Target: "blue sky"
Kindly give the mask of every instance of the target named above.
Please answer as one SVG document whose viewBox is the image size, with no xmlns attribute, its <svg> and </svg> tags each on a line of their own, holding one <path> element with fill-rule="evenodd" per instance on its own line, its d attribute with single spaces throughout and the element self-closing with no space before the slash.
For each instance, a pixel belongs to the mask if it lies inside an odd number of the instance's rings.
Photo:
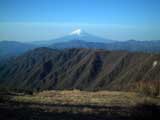
<svg viewBox="0 0 160 120">
<path fill-rule="evenodd" d="M 10 40 L 27 41 L 42 40 L 46 40 L 59 37 L 69 33 L 70 32 L 75 29 L 80 28 L 84 29 L 87 32 L 100 36 L 116 40 L 126 40 L 130 39 L 145 40 L 160 40 L 160 0 L 0 0 L 0 40 Z"/>
</svg>

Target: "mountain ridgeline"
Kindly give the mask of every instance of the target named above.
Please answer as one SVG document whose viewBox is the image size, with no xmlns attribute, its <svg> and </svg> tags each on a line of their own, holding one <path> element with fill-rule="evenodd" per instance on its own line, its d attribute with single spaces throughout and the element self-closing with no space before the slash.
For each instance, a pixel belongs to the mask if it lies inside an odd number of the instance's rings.
<svg viewBox="0 0 160 120">
<path fill-rule="evenodd" d="M 0 61 L 3 60 L 5 60 L 11 57 L 14 57 L 22 54 L 32 49 L 40 47 L 46 47 L 56 49 L 83 48 L 99 49 L 110 50 L 125 50 L 131 52 L 135 52 L 154 53 L 160 53 L 160 40 L 142 41 L 133 40 L 123 41 L 119 41 L 103 38 L 90 34 L 80 29 L 78 29 L 62 37 L 55 39 L 39 41 L 34 41 L 26 43 L 24 43 L 13 41 L 0 41 Z"/>
<path fill-rule="evenodd" d="M 4 59 L 5 61 L 6 57 L 8 60 L 8 58 L 17 56 L 22 54 L 25 53 L 25 52 L 30 50 L 36 48 L 36 46 L 32 44 L 28 43 L 24 43 L 13 41 L 0 41 L 0 61 Z"/>
<path fill-rule="evenodd" d="M 52 89 L 56 90 L 69 89 L 92 90 L 124 90 L 133 89 L 138 81 L 145 80 L 160 80 L 160 54 L 142 53 L 132 53 L 125 51 L 110 51 L 91 49 L 84 49 L 86 48 L 78 49 L 70 49 L 58 50 L 47 48 L 38 48 L 27 52 L 20 56 L 15 58 L 8 62 L 4 63 L 0 65 L 0 87 L 6 89 L 14 89 L 37 90 L 41 90 Z"/>
<path fill-rule="evenodd" d="M 160 53 L 160 42 L 159 40 L 151 41 L 139 41 L 133 40 L 123 41 L 119 42 L 121 41 L 115 41 L 106 43 L 94 42 L 89 42 L 81 40 L 72 40 L 72 41 L 57 43 L 55 43 L 49 46 L 51 48 L 58 49 L 75 48 L 87 48 L 96 49 L 113 50 L 123 50 L 131 52 L 136 52 L 153 53 Z"/>
</svg>

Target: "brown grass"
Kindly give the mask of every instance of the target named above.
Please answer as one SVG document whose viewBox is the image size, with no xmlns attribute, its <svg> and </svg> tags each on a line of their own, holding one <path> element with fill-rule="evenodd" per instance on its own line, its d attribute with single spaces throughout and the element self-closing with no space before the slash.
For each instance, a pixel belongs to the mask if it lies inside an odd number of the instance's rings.
<svg viewBox="0 0 160 120">
<path fill-rule="evenodd" d="M 140 81 L 137 85 L 137 91 L 142 94 L 148 96 L 150 96 L 155 97 L 160 95 L 160 81 L 158 80 L 148 81 L 144 80 L 146 81 Z"/>
<path fill-rule="evenodd" d="M 142 96 L 140 96 L 133 92 L 115 92 L 107 91 L 91 92 L 75 90 L 71 91 L 68 90 L 64 91 L 45 91 L 38 93 L 33 94 L 35 95 L 16 96 L 12 99 L 15 101 L 22 102 L 36 103 L 49 104 L 56 104 L 81 105 L 90 105 L 109 106 L 132 106 L 138 103 L 147 99 L 148 101 L 152 101 L 157 102 L 160 100 L 158 98 L 154 98 Z"/>
</svg>

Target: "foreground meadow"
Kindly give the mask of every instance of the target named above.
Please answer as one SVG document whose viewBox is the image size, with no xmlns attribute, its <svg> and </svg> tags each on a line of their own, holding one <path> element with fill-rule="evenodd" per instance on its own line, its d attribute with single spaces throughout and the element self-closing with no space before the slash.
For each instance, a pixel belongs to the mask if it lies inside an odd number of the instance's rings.
<svg viewBox="0 0 160 120">
<path fill-rule="evenodd" d="M 160 104 L 159 97 L 154 97 L 156 98 L 151 97 L 143 96 L 133 92 L 125 92 L 109 91 L 105 91 L 91 92 L 75 90 L 70 91 L 65 90 L 67 91 L 44 91 L 39 93 L 35 93 L 32 95 L 16 96 L 12 98 L 13 101 L 30 103 L 34 103 L 49 104 L 58 104 L 78 105 L 88 105 L 107 106 L 133 106 L 139 103 L 148 102 L 157 103 L 155 104 Z"/>
<path fill-rule="evenodd" d="M 147 97 L 133 92 L 101 91 L 93 92 L 74 90 L 66 90 L 64 91 L 45 91 L 37 93 L 33 93 L 33 95 L 14 93 L 5 94 L 1 95 L 0 108 L 1 116 L 0 114 L 0 119 L 7 119 L 11 120 L 13 119 L 17 120 L 26 119 L 24 120 L 31 119 L 49 119 L 72 120 L 94 120 L 98 119 L 103 120 L 109 119 L 107 120 L 134 120 L 134 119 L 138 120 L 148 119 L 146 120 L 152 119 L 155 117 L 159 117 L 160 109 L 159 105 L 160 105 L 160 97 Z"/>
</svg>

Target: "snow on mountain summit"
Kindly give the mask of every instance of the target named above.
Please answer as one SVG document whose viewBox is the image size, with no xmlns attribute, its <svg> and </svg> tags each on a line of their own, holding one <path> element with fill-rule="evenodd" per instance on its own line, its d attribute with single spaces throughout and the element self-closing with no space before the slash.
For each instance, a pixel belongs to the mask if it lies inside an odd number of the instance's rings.
<svg viewBox="0 0 160 120">
<path fill-rule="evenodd" d="M 85 33 L 82 29 L 78 29 L 70 33 L 70 35 L 80 35 L 84 33 Z"/>
</svg>

